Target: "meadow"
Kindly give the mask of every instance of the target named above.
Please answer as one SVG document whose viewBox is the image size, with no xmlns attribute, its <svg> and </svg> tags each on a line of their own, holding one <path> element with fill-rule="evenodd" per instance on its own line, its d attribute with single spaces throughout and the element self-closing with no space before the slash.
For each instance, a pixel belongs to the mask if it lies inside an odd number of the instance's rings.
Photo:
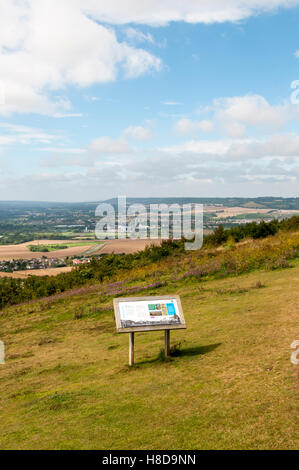
<svg viewBox="0 0 299 470">
<path fill-rule="evenodd" d="M 100 281 L 95 277 L 83 287 L 4 308 L 0 313 L 0 337 L 6 347 L 6 364 L 0 367 L 0 449 L 297 449 L 299 444 L 298 421 L 298 367 L 290 363 L 291 343 L 298 338 L 299 276 L 299 233 L 284 232 L 259 240 L 246 240 L 236 245 L 232 241 L 196 252 L 183 252 L 179 246 L 172 252 L 168 245 L 143 252 L 130 268 L 125 265 L 127 257 L 121 257 L 123 265 Z M 140 333 L 135 336 L 136 365 L 128 368 L 128 335 L 116 333 L 112 304 L 113 296 L 145 295 L 180 294 L 188 329 L 171 333 L 171 358 L 163 359 L 163 332 Z"/>
</svg>

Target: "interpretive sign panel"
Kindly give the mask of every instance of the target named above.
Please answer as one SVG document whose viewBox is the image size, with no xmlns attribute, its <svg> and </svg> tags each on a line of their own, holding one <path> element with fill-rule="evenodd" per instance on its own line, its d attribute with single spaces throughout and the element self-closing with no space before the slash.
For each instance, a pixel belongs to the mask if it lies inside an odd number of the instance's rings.
<svg viewBox="0 0 299 470">
<path fill-rule="evenodd" d="M 186 329 L 185 321 L 180 299 L 178 295 L 162 296 L 120 298 L 114 299 L 114 309 L 117 329 L 119 333 L 126 333 L 138 331 L 142 331 L 176 329 Z"/>
</svg>

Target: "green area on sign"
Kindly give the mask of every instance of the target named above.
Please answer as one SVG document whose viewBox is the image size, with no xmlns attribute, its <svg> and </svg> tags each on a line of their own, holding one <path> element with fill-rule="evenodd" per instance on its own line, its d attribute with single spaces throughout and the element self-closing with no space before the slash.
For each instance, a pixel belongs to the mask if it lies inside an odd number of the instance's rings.
<svg viewBox="0 0 299 470">
<path fill-rule="evenodd" d="M 156 310 L 156 305 L 154 304 L 149 304 L 148 307 L 149 310 Z"/>
</svg>

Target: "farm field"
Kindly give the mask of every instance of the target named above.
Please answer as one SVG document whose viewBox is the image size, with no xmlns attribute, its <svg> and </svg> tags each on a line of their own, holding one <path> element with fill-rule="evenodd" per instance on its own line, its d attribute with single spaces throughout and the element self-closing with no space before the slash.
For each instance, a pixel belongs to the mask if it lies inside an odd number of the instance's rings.
<svg viewBox="0 0 299 470">
<path fill-rule="evenodd" d="M 235 206 L 237 207 L 233 207 L 221 206 L 223 207 L 215 206 L 204 206 L 204 213 L 212 212 L 216 214 L 217 219 L 222 218 L 224 219 L 233 217 L 242 216 L 246 217 L 251 215 L 264 216 L 268 214 L 270 218 L 286 217 L 295 215 L 299 214 L 299 210 L 283 210 L 256 208 L 241 207 Z"/>
<path fill-rule="evenodd" d="M 117 239 L 113 240 L 107 240 L 91 242 L 75 242 L 71 240 L 59 240 L 55 241 L 51 240 L 36 240 L 16 245 L 0 245 L 0 260 L 27 259 L 39 258 L 42 256 L 49 258 L 64 258 L 68 256 L 90 255 L 104 253 L 133 253 L 137 251 L 142 250 L 147 246 L 154 244 L 159 244 L 160 240 L 139 239 L 135 240 L 120 240 Z M 29 250 L 28 246 L 33 245 L 50 246 L 55 244 L 68 245 L 68 248 L 46 252 L 33 252 Z"/>
<path fill-rule="evenodd" d="M 22 278 L 26 278 L 30 276 L 56 276 L 59 274 L 69 272 L 74 268 L 71 266 L 66 266 L 64 267 L 54 268 L 36 269 L 21 271 L 17 271 L 10 273 L 4 272 L 0 272 L 0 279 L 1 277 Z"/>
<path fill-rule="evenodd" d="M 115 253 L 115 254 L 122 253 L 128 254 L 130 253 L 134 253 L 138 251 L 143 250 L 148 246 L 153 245 L 159 245 L 162 241 L 159 239 L 138 239 L 134 240 L 126 239 L 113 239 L 111 240 L 104 240 L 104 246 L 100 249 L 98 253 L 108 253 L 106 254 Z"/>
<path fill-rule="evenodd" d="M 68 256 L 76 256 L 81 255 L 85 252 L 91 248 L 91 245 L 99 245 L 99 249 L 102 246 L 100 241 L 96 242 L 72 242 L 72 240 L 36 240 L 32 241 L 16 245 L 0 245 L 0 260 L 24 259 L 28 259 L 39 258 L 42 256 L 49 258 L 53 257 L 60 258 L 64 258 Z M 68 248 L 49 252 L 34 252 L 30 251 L 29 246 L 32 245 L 50 246 L 55 244 L 56 245 L 60 244 L 64 246 L 68 244 Z"/>
</svg>

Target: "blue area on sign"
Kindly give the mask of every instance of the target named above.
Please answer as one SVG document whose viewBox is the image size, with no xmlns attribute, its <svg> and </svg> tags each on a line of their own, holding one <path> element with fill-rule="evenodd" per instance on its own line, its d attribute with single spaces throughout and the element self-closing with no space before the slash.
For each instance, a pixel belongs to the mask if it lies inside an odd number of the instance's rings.
<svg viewBox="0 0 299 470">
<path fill-rule="evenodd" d="M 166 305 L 168 313 L 168 315 L 175 315 L 176 313 L 174 304 L 170 303 L 167 303 Z"/>
</svg>

